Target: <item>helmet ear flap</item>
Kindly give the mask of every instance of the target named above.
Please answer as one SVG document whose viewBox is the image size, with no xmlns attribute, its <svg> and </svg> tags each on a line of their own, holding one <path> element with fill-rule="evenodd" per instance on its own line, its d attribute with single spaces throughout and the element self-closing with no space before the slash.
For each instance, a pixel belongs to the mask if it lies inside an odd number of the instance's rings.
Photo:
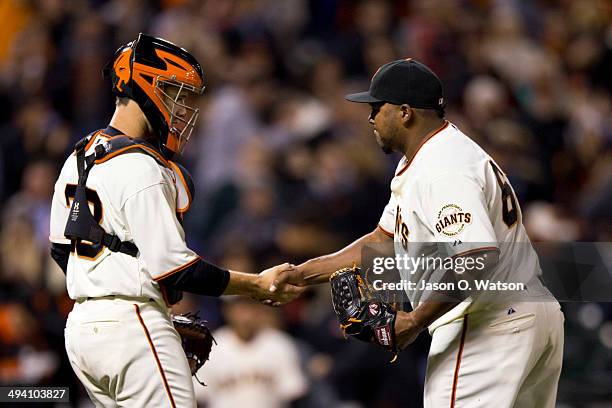
<svg viewBox="0 0 612 408">
<path fill-rule="evenodd" d="M 132 67 L 132 56 L 133 54 L 132 43 L 117 50 L 112 60 L 105 65 L 102 71 L 105 78 L 110 78 L 113 88 L 113 92 L 118 96 L 126 96 L 131 97 Z"/>
</svg>

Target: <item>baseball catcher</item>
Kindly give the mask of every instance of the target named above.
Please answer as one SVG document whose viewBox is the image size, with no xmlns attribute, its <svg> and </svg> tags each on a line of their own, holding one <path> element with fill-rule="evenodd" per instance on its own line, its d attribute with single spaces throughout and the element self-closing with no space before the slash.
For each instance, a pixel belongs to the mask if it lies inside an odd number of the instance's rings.
<svg viewBox="0 0 612 408">
<path fill-rule="evenodd" d="M 172 323 L 166 309 L 179 301 L 183 291 L 206 296 L 241 295 L 283 303 L 297 297 L 303 289 L 286 285 L 280 294 L 271 295 L 269 289 L 274 268 L 257 275 L 225 269 L 208 262 L 187 246 L 182 221 L 194 198 L 193 183 L 188 172 L 173 161 L 184 149 L 194 129 L 199 112 L 197 99 L 204 91 L 204 74 L 201 65 L 188 51 L 163 39 L 141 33 L 136 40 L 120 47 L 103 71 L 115 96 L 115 111 L 107 127 L 90 133 L 75 145 L 75 151 L 66 160 L 55 185 L 51 209 L 50 225 L 51 255 L 65 273 L 68 293 L 75 302 L 66 323 L 65 338 L 66 351 L 73 369 L 95 406 L 174 407 L 196 407 L 192 376 L 208 357 L 213 340 L 208 330 L 195 315 L 177 316 Z M 100 356 L 112 355 L 117 349 L 122 350 L 122 359 L 112 363 Z M 175 327 L 181 333 L 182 342 L 176 335 Z M 183 345 L 188 358 L 182 358 Z M 287 263 L 280 268 L 291 269 Z"/>
</svg>

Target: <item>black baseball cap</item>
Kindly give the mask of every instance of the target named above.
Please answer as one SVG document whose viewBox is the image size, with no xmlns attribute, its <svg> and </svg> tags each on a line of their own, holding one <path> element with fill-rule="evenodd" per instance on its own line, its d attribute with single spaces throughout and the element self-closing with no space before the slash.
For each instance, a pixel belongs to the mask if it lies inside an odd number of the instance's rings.
<svg viewBox="0 0 612 408">
<path fill-rule="evenodd" d="M 442 83 L 435 73 L 425 65 L 410 58 L 390 62 L 379 68 L 372 78 L 370 87 L 368 91 L 346 95 L 345 98 L 349 101 L 361 103 L 372 103 L 385 102 L 397 105 L 407 104 L 414 108 L 431 109 L 439 110 L 444 108 L 444 97 Z"/>
</svg>

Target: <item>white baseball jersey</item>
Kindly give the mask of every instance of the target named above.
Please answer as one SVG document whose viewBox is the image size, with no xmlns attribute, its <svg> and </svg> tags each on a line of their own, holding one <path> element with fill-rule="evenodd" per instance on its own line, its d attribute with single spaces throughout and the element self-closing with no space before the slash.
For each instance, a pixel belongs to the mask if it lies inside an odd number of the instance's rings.
<svg viewBox="0 0 612 408">
<path fill-rule="evenodd" d="M 269 408 L 286 406 L 287 403 L 304 395 L 307 389 L 307 383 L 301 368 L 297 350 L 291 339 L 286 334 L 274 329 L 264 329 L 250 341 L 246 342 L 242 340 L 229 328 L 221 328 L 214 333 L 217 344 L 211 351 L 210 360 L 198 371 L 198 377 L 206 383 L 208 387 L 202 387 L 195 383 L 195 390 L 198 401 L 205 401 L 210 408 L 255 407 L 264 407 Z"/>
<path fill-rule="evenodd" d="M 123 241 L 132 241 L 139 249 L 138 257 L 110 251 L 107 247 L 97 248 L 84 241 L 72 248 L 67 269 L 67 287 L 69 295 L 72 299 L 113 295 L 150 298 L 163 303 L 160 287 L 154 280 L 187 266 L 200 258 L 186 246 L 183 230 L 175 214 L 187 211 L 191 197 L 183 179 L 173 163 L 166 161 L 167 167 L 162 166 L 151 156 L 140 153 L 126 153 L 94 165 L 87 180 L 88 198 L 92 214 L 106 232 L 115 235 Z M 63 235 L 78 178 L 76 157 L 73 153 L 65 162 L 55 186 L 51 214 L 50 239 L 54 243 L 71 244 Z M 105 133 L 99 132 L 93 136 L 86 150 L 87 155 L 93 152 L 94 146 L 109 139 Z"/>
<path fill-rule="evenodd" d="M 484 150 L 447 120 L 441 127 L 427 136 L 412 158 L 403 157 L 398 164 L 395 176 L 391 182 L 391 196 L 379 222 L 379 227 L 394 238 L 396 254 L 405 254 L 411 257 L 455 257 L 486 249 L 499 251 L 500 258 L 496 267 L 486 272 L 485 278 L 492 281 L 511 282 L 531 282 L 531 288 L 537 286 L 538 291 L 544 291 L 538 279 L 535 283 L 530 279 L 541 274 L 537 256 L 530 244 L 522 220 L 522 215 L 513 191 L 504 173 Z M 432 266 L 409 270 L 400 268 L 402 278 L 416 283 L 434 281 L 439 270 Z M 468 299 L 440 318 L 430 326 L 430 331 L 461 316 L 469 310 L 474 310 L 478 303 Z M 416 289 L 406 291 L 414 308 L 423 300 L 423 290 Z"/>
</svg>

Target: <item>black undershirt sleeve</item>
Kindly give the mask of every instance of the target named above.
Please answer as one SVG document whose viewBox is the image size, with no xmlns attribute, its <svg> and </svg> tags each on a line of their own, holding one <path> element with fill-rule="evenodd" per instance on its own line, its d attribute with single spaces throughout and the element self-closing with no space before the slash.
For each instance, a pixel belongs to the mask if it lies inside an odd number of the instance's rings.
<svg viewBox="0 0 612 408">
<path fill-rule="evenodd" d="M 216 266 L 201 259 L 185 268 L 156 280 L 160 284 L 179 290 L 206 296 L 221 296 L 225 290 L 229 282 L 230 274 L 228 270 Z"/>
<path fill-rule="evenodd" d="M 68 260 L 69 259 L 71 244 L 64 244 L 52 243 L 51 248 L 51 256 L 60 267 L 66 275 Z"/>
</svg>

